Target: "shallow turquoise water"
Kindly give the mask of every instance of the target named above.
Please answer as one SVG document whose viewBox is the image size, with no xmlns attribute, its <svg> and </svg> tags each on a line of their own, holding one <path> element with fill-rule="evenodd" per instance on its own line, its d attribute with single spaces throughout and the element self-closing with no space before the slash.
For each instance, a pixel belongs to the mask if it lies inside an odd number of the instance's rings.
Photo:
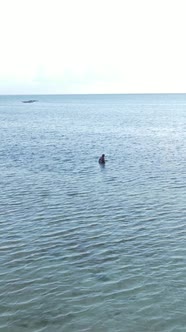
<svg viewBox="0 0 186 332">
<path fill-rule="evenodd" d="M 89 95 L 83 96 L 0 96 L 0 228 L 0 331 L 85 331 L 98 332 L 107 331 L 144 332 L 185 331 L 186 327 L 186 200 L 185 190 L 186 184 L 185 158 L 186 152 L 186 95 Z M 98 164 L 98 159 L 102 152 L 106 154 L 107 162 L 104 168 Z M 22 104 L 23 99 L 39 99 L 39 103 L 29 104 Z"/>
</svg>

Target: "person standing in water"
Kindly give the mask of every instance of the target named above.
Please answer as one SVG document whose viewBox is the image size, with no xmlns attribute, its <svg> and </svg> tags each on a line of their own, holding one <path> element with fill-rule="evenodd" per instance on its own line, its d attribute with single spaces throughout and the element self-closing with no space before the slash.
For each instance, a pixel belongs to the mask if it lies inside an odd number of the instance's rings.
<svg viewBox="0 0 186 332">
<path fill-rule="evenodd" d="M 105 164 L 105 155 L 103 153 L 102 155 L 99 159 L 99 163 L 101 164 Z"/>
</svg>

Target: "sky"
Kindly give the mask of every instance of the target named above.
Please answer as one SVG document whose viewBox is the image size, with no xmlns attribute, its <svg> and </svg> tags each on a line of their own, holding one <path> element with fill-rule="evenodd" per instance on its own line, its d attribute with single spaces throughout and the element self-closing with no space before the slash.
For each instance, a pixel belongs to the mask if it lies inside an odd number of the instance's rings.
<svg viewBox="0 0 186 332">
<path fill-rule="evenodd" d="M 0 0 L 0 94 L 56 94 L 101 93 L 186 93 L 186 50 L 185 43 L 186 21 L 185 17 L 186 7 L 186 0 Z"/>
</svg>

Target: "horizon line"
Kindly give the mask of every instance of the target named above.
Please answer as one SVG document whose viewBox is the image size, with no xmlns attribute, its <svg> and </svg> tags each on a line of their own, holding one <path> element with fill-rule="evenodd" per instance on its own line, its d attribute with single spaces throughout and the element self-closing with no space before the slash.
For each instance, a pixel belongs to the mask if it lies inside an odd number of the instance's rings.
<svg viewBox="0 0 186 332">
<path fill-rule="evenodd" d="M 9 93 L 1 94 L 0 92 L 0 96 L 38 96 L 53 96 L 51 95 L 58 96 L 68 96 L 76 95 L 74 96 L 83 95 L 121 95 L 163 95 L 172 94 L 177 95 L 186 94 L 186 92 L 136 92 L 138 93 L 132 92 L 128 92 L 130 93 L 22 93 L 24 94 L 18 93 Z"/>
</svg>

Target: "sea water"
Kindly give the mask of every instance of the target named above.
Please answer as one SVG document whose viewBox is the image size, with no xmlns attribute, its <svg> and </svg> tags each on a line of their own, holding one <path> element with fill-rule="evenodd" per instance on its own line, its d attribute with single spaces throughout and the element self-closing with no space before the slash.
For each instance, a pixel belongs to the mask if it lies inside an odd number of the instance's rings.
<svg viewBox="0 0 186 332">
<path fill-rule="evenodd" d="M 0 96 L 0 331 L 13 332 L 49 331 L 76 332 L 82 331 L 99 332 L 113 331 L 136 332 L 186 332 L 186 170 L 185 166 L 186 146 L 186 95 L 158 95 L 112 95 Z M 97 160 L 103 152 L 106 156 L 106 165 L 100 165 Z M 37 99 L 38 102 L 27 104 L 21 102 L 27 99 Z"/>
</svg>

